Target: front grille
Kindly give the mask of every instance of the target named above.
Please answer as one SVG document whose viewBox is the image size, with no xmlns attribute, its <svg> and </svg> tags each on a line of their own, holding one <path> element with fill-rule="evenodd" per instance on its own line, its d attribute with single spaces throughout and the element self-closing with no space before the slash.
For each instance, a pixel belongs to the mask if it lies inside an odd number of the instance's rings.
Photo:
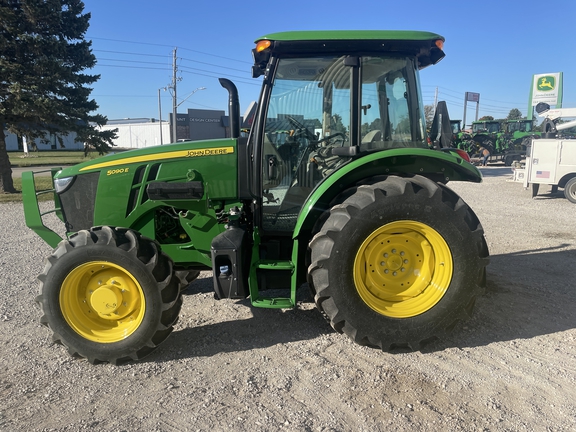
<svg viewBox="0 0 576 432">
<path fill-rule="evenodd" d="M 93 226 L 94 218 L 94 208 L 99 177 L 99 172 L 78 175 L 68 189 L 59 195 L 63 214 L 67 232 L 76 232 L 83 229 L 88 229 Z"/>
</svg>

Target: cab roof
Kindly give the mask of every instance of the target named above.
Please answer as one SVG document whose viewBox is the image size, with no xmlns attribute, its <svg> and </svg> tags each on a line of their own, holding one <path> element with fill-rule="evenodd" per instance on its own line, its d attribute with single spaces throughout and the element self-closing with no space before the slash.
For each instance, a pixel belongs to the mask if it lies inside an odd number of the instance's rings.
<svg viewBox="0 0 576 432">
<path fill-rule="evenodd" d="M 422 31 L 398 30 L 311 30 L 307 31 L 293 31 L 272 33 L 256 39 L 255 43 L 261 40 L 284 41 L 307 41 L 330 40 L 401 40 L 419 41 L 446 40 L 441 35 L 434 33 Z"/>
<path fill-rule="evenodd" d="M 414 56 L 418 59 L 418 65 L 420 69 L 438 62 L 445 56 L 443 49 L 444 37 L 438 34 L 424 31 L 396 30 L 311 30 L 307 31 L 295 31 L 272 33 L 256 39 L 255 64 L 262 70 L 270 55 L 277 56 L 290 56 L 322 54 L 359 55 L 378 53 L 400 54 Z"/>
</svg>

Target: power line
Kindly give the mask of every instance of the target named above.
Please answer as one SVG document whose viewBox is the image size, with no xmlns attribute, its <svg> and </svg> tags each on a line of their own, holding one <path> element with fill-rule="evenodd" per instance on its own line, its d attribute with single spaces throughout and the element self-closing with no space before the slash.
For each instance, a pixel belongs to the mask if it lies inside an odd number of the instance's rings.
<svg viewBox="0 0 576 432">
<path fill-rule="evenodd" d="M 463 98 L 466 92 L 461 92 L 441 86 L 425 85 L 421 86 L 424 87 L 432 87 L 441 89 L 447 93 L 454 95 L 456 97 L 461 97 Z M 522 105 L 525 103 L 523 102 L 518 102 L 502 101 L 486 98 L 481 98 L 482 100 L 487 101 L 499 103 L 502 103 L 510 106 L 513 105 Z"/>
<path fill-rule="evenodd" d="M 171 70 L 170 66 L 166 68 L 150 67 L 129 66 L 127 65 L 113 65 L 101 64 L 97 64 L 97 66 L 104 67 L 126 68 L 129 69 L 139 69 L 158 70 Z"/>
<path fill-rule="evenodd" d="M 251 85 L 261 86 L 261 83 L 247 80 L 246 79 L 227 74 L 224 73 L 216 75 L 212 75 L 198 72 L 193 72 L 185 70 L 182 70 L 183 73 L 187 73 L 192 75 L 207 76 L 205 77 L 215 78 L 219 78 L 222 76 L 235 78 L 235 81 L 239 82 L 239 83 Z"/>
<path fill-rule="evenodd" d="M 124 43 L 142 45 L 152 46 L 167 47 L 174 48 L 174 45 L 171 45 L 152 43 L 136 41 L 131 41 L 114 39 L 97 37 L 93 37 L 87 36 L 86 39 L 99 40 L 103 40 L 107 41 Z M 214 54 L 177 46 L 178 49 L 185 51 L 193 52 L 217 58 L 225 59 L 225 60 L 249 64 L 253 63 L 245 61 L 231 58 Z"/>
<path fill-rule="evenodd" d="M 194 60 L 180 57 L 183 60 L 192 62 L 206 65 L 221 68 L 235 71 L 244 72 L 248 72 L 244 69 L 238 69 L 232 68 L 225 66 L 216 65 L 211 63 L 201 62 L 203 61 Z"/>
<path fill-rule="evenodd" d="M 99 58 L 99 60 L 112 61 L 125 62 L 130 63 L 149 64 L 162 65 L 166 65 L 166 63 L 156 62 L 139 61 L 133 60 L 118 59 L 106 58 Z"/>
<path fill-rule="evenodd" d="M 169 55 L 152 54 L 138 53 L 121 51 L 101 50 L 95 49 L 94 52 L 101 52 L 118 54 L 129 55 L 134 55 L 150 57 L 156 57 L 169 58 Z"/>
</svg>

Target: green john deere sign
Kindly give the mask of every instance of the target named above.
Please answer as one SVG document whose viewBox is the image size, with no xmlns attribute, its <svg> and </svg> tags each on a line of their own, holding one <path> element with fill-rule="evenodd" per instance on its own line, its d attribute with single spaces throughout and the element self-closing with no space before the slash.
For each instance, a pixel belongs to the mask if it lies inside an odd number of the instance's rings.
<svg viewBox="0 0 576 432">
<path fill-rule="evenodd" d="M 527 119 L 532 121 L 533 115 L 533 108 L 539 103 L 545 103 L 553 107 L 559 108 L 562 106 L 563 86 L 563 72 L 558 72 L 556 73 L 546 73 L 533 75 L 530 93 Z"/>
<path fill-rule="evenodd" d="M 546 76 L 539 77 L 537 83 L 537 90 L 540 91 L 552 91 L 555 89 L 556 85 L 556 79 L 554 76 L 550 75 L 546 75 Z"/>
</svg>

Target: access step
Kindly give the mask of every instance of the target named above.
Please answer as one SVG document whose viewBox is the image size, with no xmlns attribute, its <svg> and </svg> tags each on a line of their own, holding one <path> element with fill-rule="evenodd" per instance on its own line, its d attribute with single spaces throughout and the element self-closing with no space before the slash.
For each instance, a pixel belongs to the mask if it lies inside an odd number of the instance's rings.
<svg viewBox="0 0 576 432">
<path fill-rule="evenodd" d="M 270 298 L 263 298 L 259 295 L 256 272 L 257 270 L 278 271 L 289 271 L 293 273 L 295 269 L 294 263 L 290 260 L 259 260 L 255 262 L 254 261 L 249 282 L 251 298 L 251 302 L 254 307 L 277 309 L 295 308 L 296 304 L 295 295 L 295 290 L 291 287 L 291 297 L 289 298 L 278 297 Z"/>
<path fill-rule="evenodd" d="M 260 269 L 286 271 L 286 270 L 290 271 L 294 271 L 294 265 L 292 261 L 288 260 L 284 261 L 272 260 L 261 260 L 254 263 L 255 268 Z"/>
</svg>

